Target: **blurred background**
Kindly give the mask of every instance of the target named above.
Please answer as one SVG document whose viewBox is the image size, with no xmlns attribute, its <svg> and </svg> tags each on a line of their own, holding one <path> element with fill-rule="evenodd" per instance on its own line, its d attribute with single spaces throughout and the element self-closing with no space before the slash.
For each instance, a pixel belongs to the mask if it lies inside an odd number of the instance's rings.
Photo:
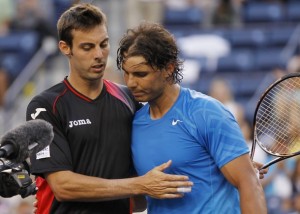
<svg viewBox="0 0 300 214">
<path fill-rule="evenodd" d="M 119 39 L 127 28 L 135 26 L 143 20 L 153 21 L 161 23 L 174 35 L 181 51 L 180 56 L 184 61 L 184 78 L 182 85 L 192 88 L 214 97 L 226 105 L 236 118 L 250 147 L 252 142 L 252 128 L 253 116 L 256 105 L 261 95 L 268 86 L 283 75 L 292 72 L 300 72 L 300 0 L 93 0 L 86 0 L 80 2 L 91 2 L 101 8 L 108 17 L 108 28 L 110 37 L 111 49 L 109 64 L 106 71 L 106 78 L 123 84 L 121 72 L 116 69 L 115 57 Z M 24 122 L 27 105 L 33 96 L 61 81 L 68 73 L 67 59 L 59 53 L 57 47 L 56 22 L 63 11 L 78 1 L 70 0 L 0 0 L 0 136 L 9 130 Z M 299 159 L 293 158 L 271 167 L 265 179 L 262 180 L 267 199 L 269 214 L 285 214 L 300 213 L 300 168 Z M 32 213 L 32 205 L 33 197 L 22 199 L 18 196 L 8 199 L 0 198 L 0 214 L 10 213 L 23 214 Z M 265 162 L 272 158 L 257 148 L 255 156 L 256 161 Z"/>
</svg>

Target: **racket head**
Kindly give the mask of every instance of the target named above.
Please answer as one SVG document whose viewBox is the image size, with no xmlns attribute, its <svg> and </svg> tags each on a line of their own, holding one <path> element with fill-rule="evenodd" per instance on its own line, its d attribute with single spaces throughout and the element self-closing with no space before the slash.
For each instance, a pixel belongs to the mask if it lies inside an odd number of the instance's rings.
<svg viewBox="0 0 300 214">
<path fill-rule="evenodd" d="M 300 149 L 300 73 L 293 73 L 284 76 L 269 86 L 262 96 L 257 104 L 254 116 L 253 125 L 253 134 L 254 140 L 251 152 L 251 158 L 253 159 L 256 144 L 258 144 L 264 151 L 273 156 L 284 157 L 294 156 Z"/>
</svg>

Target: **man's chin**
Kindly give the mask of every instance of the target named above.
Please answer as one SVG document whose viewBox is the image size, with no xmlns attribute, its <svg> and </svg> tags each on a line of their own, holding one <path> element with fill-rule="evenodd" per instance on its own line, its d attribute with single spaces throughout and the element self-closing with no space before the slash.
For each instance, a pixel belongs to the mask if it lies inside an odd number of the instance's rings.
<svg viewBox="0 0 300 214">
<path fill-rule="evenodd" d="M 144 98 L 140 96 L 136 97 L 137 96 L 134 97 L 136 101 L 141 102 L 146 102 L 148 101 Z"/>
<path fill-rule="evenodd" d="M 103 78 L 104 74 L 105 73 L 94 73 L 90 75 L 89 74 L 89 79 L 92 80 L 98 80 Z"/>
</svg>

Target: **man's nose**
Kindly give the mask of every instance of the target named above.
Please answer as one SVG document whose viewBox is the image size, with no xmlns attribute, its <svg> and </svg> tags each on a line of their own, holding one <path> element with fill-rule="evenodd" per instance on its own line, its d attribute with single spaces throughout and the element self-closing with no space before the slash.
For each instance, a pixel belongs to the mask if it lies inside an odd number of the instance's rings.
<svg viewBox="0 0 300 214">
<path fill-rule="evenodd" d="M 128 75 L 126 79 L 127 79 L 126 83 L 129 88 L 133 88 L 136 87 L 137 83 L 135 77 L 131 76 L 133 75 Z"/>
<path fill-rule="evenodd" d="M 97 47 L 95 51 L 95 58 L 97 59 L 98 58 L 102 58 L 103 56 L 103 50 L 99 47 Z"/>
</svg>

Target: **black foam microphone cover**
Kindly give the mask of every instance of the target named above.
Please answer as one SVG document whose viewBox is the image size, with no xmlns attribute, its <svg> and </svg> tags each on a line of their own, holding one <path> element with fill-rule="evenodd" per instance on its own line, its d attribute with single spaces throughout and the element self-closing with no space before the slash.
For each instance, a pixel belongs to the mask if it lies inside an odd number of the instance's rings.
<svg viewBox="0 0 300 214">
<path fill-rule="evenodd" d="M 51 143 L 53 139 L 54 135 L 53 130 L 53 126 L 49 122 L 39 119 L 35 119 L 37 120 L 32 120 L 28 121 L 3 135 L 0 142 L 0 150 L 5 151 L 1 153 L 6 155 L 3 156 L 11 161 L 16 163 L 20 163 L 30 156 L 32 152 L 36 153 L 43 149 Z"/>
</svg>

